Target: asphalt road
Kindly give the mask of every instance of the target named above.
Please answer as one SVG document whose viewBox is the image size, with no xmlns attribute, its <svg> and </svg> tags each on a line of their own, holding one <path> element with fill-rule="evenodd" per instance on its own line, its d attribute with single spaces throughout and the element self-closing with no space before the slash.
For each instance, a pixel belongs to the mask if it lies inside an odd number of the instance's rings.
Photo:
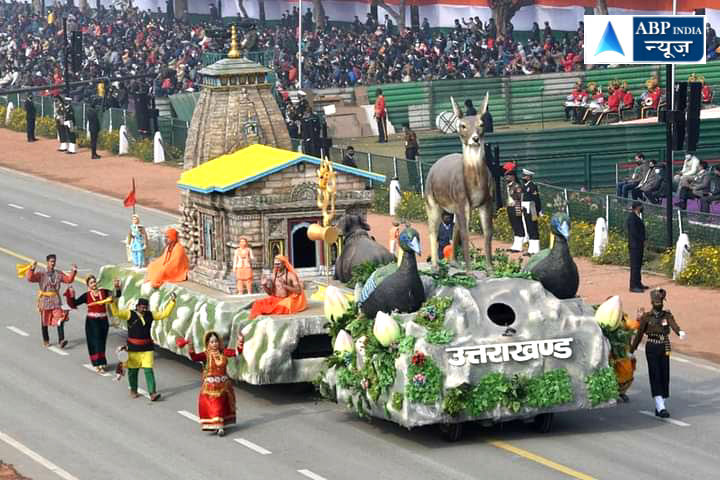
<svg viewBox="0 0 720 480">
<path fill-rule="evenodd" d="M 630 392 L 631 402 L 611 409 L 557 414 L 552 433 L 541 435 L 518 422 L 490 428 L 469 425 L 461 442 L 447 444 L 433 427 L 409 431 L 388 422 L 360 420 L 346 409 L 289 386 L 236 386 L 239 424 L 223 439 L 201 432 L 194 419 L 200 382 L 200 366 L 165 351 L 157 352 L 155 372 L 163 400 L 152 404 L 146 398 L 129 399 L 126 378 L 119 382 L 89 371 L 83 329 L 84 309 L 74 313 L 65 331 L 70 343 L 64 355 L 42 347 L 37 316 L 34 306 L 36 288 L 15 276 L 14 267 L 18 256 L 41 259 L 51 251 L 59 255 L 59 267 L 65 269 L 74 261 L 85 275 L 103 264 L 124 261 L 121 242 L 127 230 L 130 214 L 119 201 L 0 170 L 0 343 L 0 460 L 15 464 L 21 473 L 34 479 L 119 479 L 128 477 L 157 479 L 258 478 L 299 479 L 553 479 L 558 478 L 709 479 L 718 478 L 720 444 L 720 366 L 678 356 L 673 356 L 670 407 L 673 421 L 662 421 L 639 411 L 652 411 L 644 358 L 639 356 L 639 370 Z M 171 215 L 138 209 L 145 225 L 165 225 L 176 221 Z M 108 353 L 124 342 L 123 332 L 111 330 Z M 21 449 L 41 455 L 30 459 Z"/>
</svg>

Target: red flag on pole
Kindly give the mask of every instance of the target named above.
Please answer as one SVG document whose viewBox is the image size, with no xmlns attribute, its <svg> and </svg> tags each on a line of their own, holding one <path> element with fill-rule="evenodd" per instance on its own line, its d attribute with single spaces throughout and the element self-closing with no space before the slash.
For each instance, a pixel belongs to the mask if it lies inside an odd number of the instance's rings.
<svg viewBox="0 0 720 480">
<path fill-rule="evenodd" d="M 132 189 L 126 197 L 123 203 L 125 208 L 134 207 L 136 203 L 136 194 L 134 177 L 133 176 L 132 183 Z"/>
</svg>

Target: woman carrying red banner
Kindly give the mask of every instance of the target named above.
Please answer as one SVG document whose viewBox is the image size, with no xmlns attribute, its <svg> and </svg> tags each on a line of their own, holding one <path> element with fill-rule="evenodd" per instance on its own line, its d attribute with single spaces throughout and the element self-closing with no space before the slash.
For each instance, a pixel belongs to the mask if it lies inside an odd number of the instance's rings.
<svg viewBox="0 0 720 480">
<path fill-rule="evenodd" d="M 227 375 L 227 369 L 228 357 L 233 357 L 242 353 L 244 341 L 242 334 L 238 332 L 237 340 L 235 349 L 224 349 L 220 336 L 215 331 L 208 331 L 204 338 L 205 352 L 196 353 L 192 345 L 190 346 L 189 355 L 193 361 L 206 363 L 203 372 L 203 382 L 198 400 L 198 412 L 202 429 L 211 431 L 221 436 L 225 435 L 224 427 L 236 423 L 236 416 L 235 397 L 232 382 Z M 178 337 L 176 344 L 181 348 L 188 344 L 187 340 Z"/>
</svg>

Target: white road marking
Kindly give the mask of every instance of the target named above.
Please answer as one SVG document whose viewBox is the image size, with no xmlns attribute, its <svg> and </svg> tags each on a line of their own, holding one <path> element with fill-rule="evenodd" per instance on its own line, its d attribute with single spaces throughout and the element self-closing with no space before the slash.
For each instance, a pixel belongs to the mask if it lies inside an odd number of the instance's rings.
<svg viewBox="0 0 720 480">
<path fill-rule="evenodd" d="M 100 373 L 96 371 L 94 366 L 90 364 L 83 364 L 83 367 L 95 373 L 104 377 L 105 377 L 112 375 L 108 372 Z"/>
<path fill-rule="evenodd" d="M 116 204 L 122 204 L 124 197 L 119 199 L 111 196 L 95 192 L 76 186 L 58 183 L 40 176 L 14 170 L 4 167 L 0 167 L 0 170 L 12 175 L 24 177 L 32 179 L 36 182 L 41 182 L 46 184 L 50 184 L 54 187 L 71 190 L 74 190 L 84 195 L 94 196 L 102 198 Z M 167 217 L 169 221 L 177 221 L 177 212 L 170 212 L 155 208 L 140 205 L 136 205 L 138 210 L 144 210 L 155 213 L 159 215 L 163 215 Z"/>
<path fill-rule="evenodd" d="M 90 230 L 91 233 L 104 237 L 106 237 L 110 235 L 103 232 L 95 230 Z"/>
<path fill-rule="evenodd" d="M 58 466 L 9 436 L 2 432 L 0 432 L 0 439 L 36 462 L 54 473 L 65 480 L 78 480 L 77 478 Z"/>
<path fill-rule="evenodd" d="M 51 218 L 51 216 L 41 212 L 37 212 L 37 211 L 33 213 L 37 216 L 39 216 L 45 218 Z"/>
<path fill-rule="evenodd" d="M 686 358 L 673 355 L 670 358 L 675 361 L 682 363 L 689 364 L 693 366 L 711 371 L 720 373 L 720 368 L 715 367 L 702 363 L 696 362 Z"/>
<path fill-rule="evenodd" d="M 638 413 L 655 418 L 658 420 L 678 426 L 687 427 L 691 426 L 690 424 L 677 420 L 670 418 L 665 418 L 657 417 L 653 412 L 642 410 Z"/>
<path fill-rule="evenodd" d="M 12 326 L 7 326 L 7 329 L 19 335 L 26 337 L 30 335 L 26 332 L 16 327 Z"/>
<path fill-rule="evenodd" d="M 313 480 L 328 480 L 323 477 L 309 470 L 305 469 L 300 469 L 302 470 L 297 470 L 297 472 L 304 476 Z"/>
<path fill-rule="evenodd" d="M 77 224 L 66 220 L 62 220 L 61 223 L 62 223 L 69 226 L 73 227 L 77 227 L 79 225 Z"/>
<path fill-rule="evenodd" d="M 25 207 L 12 203 L 8 203 L 7 205 L 12 208 L 19 209 L 19 210 L 23 210 L 24 208 Z"/>
<path fill-rule="evenodd" d="M 177 413 L 197 423 L 201 422 L 200 421 L 199 417 L 190 412 L 183 410 L 178 410 Z"/>
<path fill-rule="evenodd" d="M 248 440 L 241 438 L 235 438 L 234 441 L 258 453 L 262 455 L 268 455 L 272 453 L 272 452 Z"/>
<path fill-rule="evenodd" d="M 70 354 L 62 349 L 61 349 L 56 346 L 52 346 L 47 349 L 59 355 L 63 356 L 67 356 Z"/>
</svg>

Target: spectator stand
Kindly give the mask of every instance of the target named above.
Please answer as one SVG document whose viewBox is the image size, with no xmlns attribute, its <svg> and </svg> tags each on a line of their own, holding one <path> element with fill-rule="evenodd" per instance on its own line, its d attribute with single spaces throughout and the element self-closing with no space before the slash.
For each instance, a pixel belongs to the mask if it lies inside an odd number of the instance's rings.
<svg viewBox="0 0 720 480">
<path fill-rule="evenodd" d="M 574 188 L 585 188 L 614 187 L 616 183 L 616 165 L 632 158 L 636 152 L 644 152 L 648 158 L 658 158 L 664 151 L 666 140 L 665 125 L 655 122 L 640 124 L 616 124 L 594 128 L 569 128 L 528 131 L 498 131 L 485 135 L 485 142 L 499 146 L 501 161 L 519 161 L 538 174 L 535 179 Z M 424 171 L 441 156 L 461 151 L 460 142 L 454 134 L 419 138 L 419 157 Z M 720 119 L 702 120 L 700 142 L 704 146 L 698 153 L 701 159 L 720 158 Z"/>
</svg>

